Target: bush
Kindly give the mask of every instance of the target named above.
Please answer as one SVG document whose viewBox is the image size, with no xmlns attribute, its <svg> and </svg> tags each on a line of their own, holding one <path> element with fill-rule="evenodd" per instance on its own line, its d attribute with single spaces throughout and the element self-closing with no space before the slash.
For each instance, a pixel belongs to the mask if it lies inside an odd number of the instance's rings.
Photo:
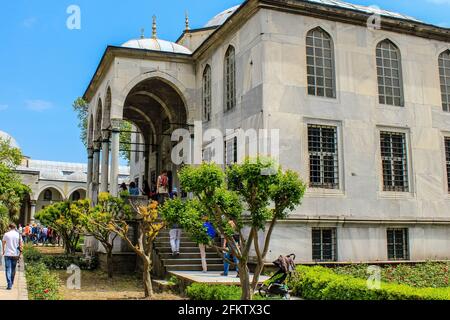
<svg viewBox="0 0 450 320">
<path fill-rule="evenodd" d="M 241 288 L 237 286 L 216 285 L 212 285 L 199 283 L 195 283 L 186 288 L 186 294 L 190 300 L 239 300 L 241 297 Z"/>
<path fill-rule="evenodd" d="M 57 275 L 51 274 L 45 264 L 40 262 L 36 263 L 28 263 L 26 266 L 26 274 L 27 284 L 29 299 L 34 300 L 60 300 L 61 298 L 59 291 L 60 281 Z"/>
<path fill-rule="evenodd" d="M 299 266 L 297 269 L 297 274 L 291 278 L 290 285 L 295 295 L 300 296 L 306 299 L 319 300 L 450 300 L 450 288 L 414 288 L 406 285 L 390 283 L 382 283 L 379 290 L 368 289 L 366 280 L 352 277 L 347 275 L 338 275 L 331 270 L 323 267 L 317 266 L 313 267 Z"/>
<path fill-rule="evenodd" d="M 82 270 L 95 270 L 98 266 L 98 259 L 95 257 L 87 259 L 82 256 L 70 255 L 44 255 L 38 251 L 34 246 L 28 244 L 24 246 L 23 255 L 26 263 L 38 263 L 40 262 L 46 265 L 46 267 L 52 270 L 64 270 L 68 268 L 72 264 L 76 265 Z"/>
</svg>

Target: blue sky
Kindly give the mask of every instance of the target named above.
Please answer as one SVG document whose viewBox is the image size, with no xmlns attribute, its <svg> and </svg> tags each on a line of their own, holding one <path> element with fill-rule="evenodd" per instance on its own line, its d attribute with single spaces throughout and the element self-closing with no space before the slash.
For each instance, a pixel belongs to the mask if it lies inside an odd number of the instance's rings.
<svg viewBox="0 0 450 320">
<path fill-rule="evenodd" d="M 17 140 L 25 154 L 35 159 L 61 161 L 86 162 L 86 152 L 80 140 L 76 117 L 71 107 L 72 101 L 83 94 L 107 45 L 119 45 L 130 39 L 139 37 L 141 27 L 145 28 L 147 37 L 151 34 L 152 15 L 156 15 L 158 20 L 158 38 L 175 41 L 184 29 L 184 13 L 188 10 L 192 28 L 201 27 L 217 13 L 242 2 L 238 0 L 130 0 L 126 1 L 98 0 L 42 0 L 36 1 L 24 0 L 0 1 L 0 130 L 8 132 Z M 450 28 L 450 0 L 352 0 L 349 2 L 365 5 L 376 5 L 384 9 L 407 14 L 429 23 Z M 81 8 L 81 30 L 70 30 L 66 27 L 67 9 L 73 3 Z"/>
</svg>

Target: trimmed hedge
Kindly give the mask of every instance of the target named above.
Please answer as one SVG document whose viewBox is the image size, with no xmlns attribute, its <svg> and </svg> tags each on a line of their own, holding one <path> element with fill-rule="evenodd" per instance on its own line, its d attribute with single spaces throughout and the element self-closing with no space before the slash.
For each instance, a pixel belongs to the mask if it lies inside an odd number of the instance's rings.
<svg viewBox="0 0 450 320">
<path fill-rule="evenodd" d="M 352 277 L 347 275 L 340 275 L 335 273 L 330 269 L 319 266 L 310 267 L 304 266 L 298 266 L 296 275 L 291 278 L 289 287 L 293 289 L 293 294 L 307 299 L 316 300 L 450 300 L 450 288 L 414 288 L 406 285 L 382 282 L 380 290 L 369 289 L 366 280 Z"/>
<path fill-rule="evenodd" d="M 241 288 L 237 286 L 215 285 L 211 285 L 199 283 L 194 283 L 186 288 L 186 293 L 187 297 L 191 300 L 240 300 L 241 294 Z"/>
<path fill-rule="evenodd" d="M 60 283 L 59 276 L 51 274 L 45 264 L 38 262 L 40 263 L 29 263 L 26 265 L 26 269 L 25 273 L 27 282 L 28 295 L 30 300 L 61 300 L 61 296 L 59 291 Z"/>
</svg>

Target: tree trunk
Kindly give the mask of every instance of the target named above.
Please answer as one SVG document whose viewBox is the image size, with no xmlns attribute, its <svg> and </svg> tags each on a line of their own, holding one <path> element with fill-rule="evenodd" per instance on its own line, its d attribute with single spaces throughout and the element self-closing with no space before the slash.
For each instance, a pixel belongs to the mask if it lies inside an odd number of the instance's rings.
<svg viewBox="0 0 450 320">
<path fill-rule="evenodd" d="M 151 278 L 150 271 L 151 264 L 149 260 L 148 262 L 148 259 L 143 259 L 143 278 L 144 286 L 145 298 L 148 298 L 153 296 L 153 291 Z"/>
<path fill-rule="evenodd" d="M 264 262 L 258 261 L 257 266 L 256 264 L 254 275 L 253 274 L 252 289 L 253 291 L 256 290 L 256 289 L 258 285 L 260 276 L 264 268 Z"/>
<path fill-rule="evenodd" d="M 106 264 L 107 262 L 107 268 L 108 278 L 113 278 L 113 260 L 112 247 L 106 247 L 107 253 Z"/>
<path fill-rule="evenodd" d="M 241 296 L 241 300 L 252 300 L 253 295 L 253 291 L 251 289 L 249 271 L 249 269 L 246 263 L 239 262 L 239 273 L 242 292 Z"/>
</svg>

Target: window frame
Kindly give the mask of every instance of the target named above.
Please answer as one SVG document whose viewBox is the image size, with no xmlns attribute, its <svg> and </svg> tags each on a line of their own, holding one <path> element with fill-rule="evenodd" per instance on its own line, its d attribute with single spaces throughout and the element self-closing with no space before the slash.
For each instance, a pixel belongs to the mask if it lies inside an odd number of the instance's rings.
<svg viewBox="0 0 450 320">
<path fill-rule="evenodd" d="M 450 112 L 450 48 L 440 53 L 438 57 L 438 72 L 440 88 L 441 96 L 442 110 L 445 112 Z M 441 60 L 444 60 L 442 67 L 441 65 Z M 447 55 L 446 59 L 442 58 Z M 446 65 L 448 61 L 448 68 Z M 442 81 L 442 77 L 443 79 L 445 81 Z"/>
<path fill-rule="evenodd" d="M 44 192 L 43 199 L 45 201 L 53 201 L 53 193 L 50 189 L 46 189 Z M 49 197 L 48 198 L 48 193 L 51 196 Z"/>
<path fill-rule="evenodd" d="M 224 111 L 228 112 L 236 109 L 236 104 L 237 100 L 236 98 L 237 94 L 236 87 L 236 50 L 233 45 L 229 45 L 226 51 L 224 58 L 224 71 L 223 75 L 224 75 L 223 79 L 224 97 L 223 102 L 224 100 Z"/>
<path fill-rule="evenodd" d="M 318 26 L 307 31 L 305 38 L 306 75 L 306 86 L 307 96 L 329 99 L 337 99 L 336 72 L 335 53 L 333 37 L 326 31 L 322 27 Z M 326 39 L 330 42 L 330 48 L 327 48 L 323 45 L 319 47 L 315 45 L 315 41 L 314 32 L 320 32 L 322 36 L 320 40 L 323 44 L 323 40 Z M 330 58 L 326 59 L 324 52 L 325 49 L 330 49 Z M 322 66 L 317 66 L 317 59 L 322 59 L 323 63 Z M 330 60 L 330 67 L 325 66 L 325 59 Z M 326 77 L 326 71 L 331 71 L 331 77 Z M 318 86 L 318 78 L 322 78 L 322 85 Z M 326 80 L 331 80 L 331 86 L 326 86 Z M 321 51 L 323 55 L 316 56 L 316 51 Z M 331 96 L 327 95 L 327 90 L 331 90 L 332 92 Z M 318 94 L 319 89 L 323 89 L 323 94 Z M 311 57 L 313 61 L 313 64 L 308 63 Z M 312 87 L 314 89 L 314 93 L 309 92 Z M 318 72 L 319 67 L 321 67 L 321 72 Z M 311 67 L 314 72 L 309 72 Z M 311 38 L 313 39 L 311 44 L 309 43 Z M 312 49 L 313 53 L 309 53 L 310 49 Z M 313 78 L 313 83 L 311 83 L 311 78 Z"/>
<path fill-rule="evenodd" d="M 208 63 L 203 70 L 202 81 L 202 118 L 204 122 L 208 122 L 211 121 L 212 111 L 212 78 L 211 80 L 212 72 L 211 67 Z"/>
<path fill-rule="evenodd" d="M 403 77 L 402 56 L 400 48 L 390 39 L 387 38 L 378 42 L 375 48 L 375 58 L 376 74 L 377 94 L 378 104 L 384 106 L 405 107 L 405 103 L 404 82 Z M 379 50 L 383 50 L 381 46 L 383 43 L 387 43 L 392 46 L 395 50 L 397 55 L 397 68 L 399 85 L 398 88 L 393 86 L 392 82 L 394 79 L 392 76 L 392 71 L 394 70 L 391 64 L 392 60 L 390 54 L 389 59 L 389 68 L 385 62 L 386 58 L 381 53 L 381 58 L 378 54 Z M 395 104 L 394 90 L 399 88 L 399 105 Z M 392 84 L 389 86 L 386 85 L 386 79 L 385 70 L 389 70 L 390 75 L 389 78 Z M 386 87 L 392 90 L 391 96 L 386 96 Z M 392 98 L 392 103 L 387 103 L 387 98 Z M 379 69 L 383 69 L 383 75 L 380 75 Z M 379 59 L 383 59 L 381 65 L 379 63 Z M 381 101 L 382 96 L 384 98 L 384 102 Z M 382 80 L 382 84 L 380 84 L 380 77 Z M 383 88 L 383 93 L 381 92 L 381 88 Z"/>
<path fill-rule="evenodd" d="M 445 135 L 443 136 L 444 148 L 444 172 L 446 173 L 447 179 L 446 184 L 445 182 L 446 188 L 446 192 L 450 197 L 450 135 Z M 448 142 L 448 147 L 447 145 Z"/>
<path fill-rule="evenodd" d="M 337 227 L 315 227 L 311 229 L 311 236 L 312 256 L 312 260 L 316 262 L 334 262 L 338 261 L 338 250 Z M 331 242 L 329 245 L 331 246 L 330 250 L 331 258 L 324 257 L 324 247 L 325 245 L 323 241 L 324 237 L 324 231 L 330 231 L 331 233 L 330 238 L 331 236 Z M 318 244 L 320 247 L 320 258 L 315 257 L 315 246 Z M 315 242 L 314 232 L 320 232 L 320 238 L 319 242 Z"/>
<path fill-rule="evenodd" d="M 386 229 L 386 241 L 387 257 L 388 261 L 406 261 L 410 260 L 410 247 L 409 232 L 409 228 L 399 227 L 391 227 Z M 399 258 L 397 255 L 397 250 L 396 245 L 400 242 L 396 242 L 396 232 L 402 231 L 402 239 L 401 243 L 402 247 L 402 252 L 403 256 Z M 393 232 L 394 243 L 390 244 L 389 241 L 390 237 L 388 232 Z M 393 251 L 393 256 L 390 255 L 390 246 L 394 246 Z"/>
</svg>

